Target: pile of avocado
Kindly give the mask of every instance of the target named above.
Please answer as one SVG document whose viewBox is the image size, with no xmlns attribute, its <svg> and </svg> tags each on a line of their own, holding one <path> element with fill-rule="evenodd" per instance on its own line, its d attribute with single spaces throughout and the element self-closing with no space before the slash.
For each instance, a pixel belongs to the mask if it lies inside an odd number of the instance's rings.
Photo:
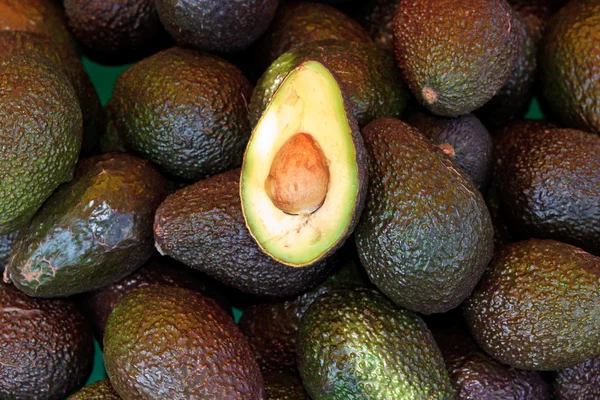
<svg viewBox="0 0 600 400">
<path fill-rule="evenodd" d="M 420 400 L 487 399 L 510 400 L 600 400 L 600 0 L 0 0 L 0 400 L 148 399 L 253 400 Z"/>
</svg>

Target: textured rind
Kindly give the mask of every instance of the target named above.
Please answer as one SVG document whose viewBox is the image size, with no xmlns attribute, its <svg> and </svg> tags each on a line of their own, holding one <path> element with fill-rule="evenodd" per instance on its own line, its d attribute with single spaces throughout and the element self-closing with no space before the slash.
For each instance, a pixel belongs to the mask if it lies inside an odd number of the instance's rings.
<svg viewBox="0 0 600 400">
<path fill-rule="evenodd" d="M 83 316 L 74 304 L 67 300 L 43 299 L 34 299 L 17 290 L 14 286 L 0 282 L 0 377 L 0 398 L 5 399 L 34 400 L 60 400 L 84 384 L 92 369 L 94 353 L 93 336 Z"/>
<path fill-rule="evenodd" d="M 459 305 L 470 293 L 483 273 L 493 254 L 493 229 L 489 213 L 482 196 L 468 176 L 441 151 L 415 129 L 402 121 L 382 117 L 366 126 L 362 132 L 369 157 L 369 170 L 370 182 L 366 205 L 355 235 L 359 256 L 373 283 L 397 304 L 412 310 L 427 314 L 447 311 Z"/>
<path fill-rule="evenodd" d="M 104 359 L 107 373 L 114 388 L 124 400 L 163 399 L 183 400 L 193 398 L 202 399 L 263 400 L 264 386 L 262 377 L 247 341 L 230 316 L 212 300 L 190 290 L 168 286 L 158 286 L 138 290 L 126 296 L 113 311 L 109 318 L 104 339 Z"/>
<path fill-rule="evenodd" d="M 155 54 L 139 62 L 120 75 L 116 82 L 113 96 L 108 105 L 114 119 L 115 126 L 129 147 L 139 154 L 149 159 L 174 176 L 194 181 L 240 166 L 244 150 L 251 132 L 248 119 L 247 104 L 251 96 L 253 87 L 237 68 L 219 57 L 190 50 L 175 47 Z"/>
<path fill-rule="evenodd" d="M 67 400 L 121 400 L 121 397 L 117 393 L 112 387 L 108 379 L 104 379 L 104 380 L 93 383 L 83 388 L 76 393 L 67 398 Z"/>
<path fill-rule="evenodd" d="M 541 93 L 552 110 L 567 126 L 600 134 L 600 65 L 600 0 L 573 0 L 556 13 L 549 23 L 548 28 L 540 45 L 539 57 L 541 74 L 540 79 Z"/>
<path fill-rule="evenodd" d="M 85 305 L 88 317 L 93 327 L 98 340 L 102 341 L 107 320 L 112 311 L 123 297 L 132 292 L 148 286 L 165 285 L 180 287 L 196 291 L 215 300 L 226 312 L 231 312 L 231 307 L 226 297 L 218 292 L 216 288 L 208 278 L 187 267 L 181 265 L 165 257 L 161 259 L 157 256 L 131 274 L 120 280 L 84 294 L 83 300 Z"/>
<path fill-rule="evenodd" d="M 529 239 L 504 246 L 493 260 L 472 294 L 463 305 L 463 313 L 469 329 L 480 347 L 498 361 L 516 368 L 535 370 L 552 370 L 574 366 L 600 353 L 600 259 L 576 247 L 552 240 Z"/>
<path fill-rule="evenodd" d="M 31 224 L 21 230 L 14 244 L 8 268 L 10 278 L 17 287 L 31 296 L 40 297 L 60 297 L 85 292 L 119 280 L 146 262 L 153 253 L 153 220 L 155 211 L 166 195 L 166 183 L 150 162 L 128 154 L 107 154 L 82 160 L 78 165 L 74 179 L 57 190 L 33 218 Z"/>
<path fill-rule="evenodd" d="M 600 355 L 591 359 L 571 367 L 560 370 L 553 373 L 552 386 L 556 400 L 571 400 L 575 399 L 582 400 L 594 400 L 600 398 Z"/>
<path fill-rule="evenodd" d="M 265 400 L 310 400 L 296 371 L 292 373 L 290 372 L 277 373 L 279 372 L 271 372 L 263 374 L 265 386 Z"/>
<path fill-rule="evenodd" d="M 403 120 L 415 127 L 421 133 L 435 144 L 450 144 L 454 152 L 453 161 L 465 171 L 480 190 L 486 187 L 491 174 L 493 143 L 490 133 L 475 115 L 469 114 L 454 118 L 448 118 L 433 116 L 416 110 L 407 114 Z"/>
<path fill-rule="evenodd" d="M 248 47 L 266 31 L 274 17 L 278 6 L 278 0 L 190 0 L 186 1 L 174 0 L 156 0 L 156 5 L 161 20 L 167 30 L 176 41 L 183 47 L 190 47 L 212 52 L 227 53 L 239 51 Z"/>
<path fill-rule="evenodd" d="M 393 52 L 393 17 L 400 0 L 367 0 L 363 6 L 359 7 L 356 11 L 352 13 L 353 18 L 360 22 L 370 34 L 374 42 L 381 47 L 389 52 Z"/>
<path fill-rule="evenodd" d="M 285 77 L 296 67 L 306 61 L 311 60 L 320 61 L 327 65 L 337 77 L 350 104 L 359 126 L 363 126 L 375 119 L 381 117 L 390 117 L 399 118 L 408 100 L 408 91 L 403 82 L 394 60 L 391 55 L 369 43 L 348 42 L 332 39 L 311 42 L 295 48 L 283 54 L 269 66 L 258 82 L 250 100 L 249 113 L 251 126 L 255 126 L 265 109 L 272 99 L 275 92 Z"/>
<path fill-rule="evenodd" d="M 522 36 L 519 29 L 514 29 L 517 25 L 516 16 L 505 0 L 456 0 L 452 1 L 424 0 L 401 1 L 393 19 L 394 33 L 394 52 L 404 78 L 418 102 L 437 115 L 453 117 L 469 113 L 486 103 L 507 81 L 513 69 L 522 45 Z M 426 101 L 423 94 L 425 87 L 433 90 L 438 98 L 432 102 Z"/>
<path fill-rule="evenodd" d="M 298 340 L 298 368 L 306 390 L 313 399 L 324 400 L 368 399 L 382 400 L 411 398 L 449 400 L 454 398 L 453 391 L 441 354 L 425 323 L 414 313 L 398 307 L 383 296 L 373 291 L 361 290 L 341 290 L 321 296 L 310 306 L 302 319 Z"/>
<path fill-rule="evenodd" d="M 83 128 L 81 110 L 74 90 L 67 77 L 56 64 L 46 57 L 38 53 L 15 52 L 0 57 L 0 137 L 1 159 L 0 168 L 0 234 L 8 233 L 23 227 L 45 201 L 59 185 L 72 179 L 82 141 L 82 132 Z"/>
<path fill-rule="evenodd" d="M 554 239 L 575 245 L 600 256 L 600 141 L 600 137 L 594 134 L 571 129 L 546 128 L 548 129 L 506 130 L 506 135 L 515 135 L 515 138 L 505 137 L 499 146 L 508 146 L 513 143 L 510 153 L 501 149 L 503 163 L 498 182 L 501 204 L 506 223 L 514 234 L 522 238 L 532 237 Z"/>
<path fill-rule="evenodd" d="M 330 273 L 334 265 L 328 259 L 311 266 L 300 268 L 291 267 L 277 262 L 262 252 L 247 230 L 242 212 L 239 191 L 240 169 L 235 169 L 212 177 L 184 188 L 167 197 L 155 213 L 154 234 L 157 248 L 160 252 L 201 271 L 221 282 L 245 292 L 261 296 L 280 297 L 294 296 L 319 283 Z"/>
<path fill-rule="evenodd" d="M 546 383 L 540 373 L 533 371 L 526 371 L 512 368 L 501 364 L 491 358 L 481 350 L 477 346 L 468 333 L 463 328 L 448 328 L 431 331 L 443 355 L 450 378 L 459 399 L 530 400 L 551 400 L 550 386 Z"/>
<path fill-rule="evenodd" d="M 18 231 L 17 231 L 4 235 L 0 235 L 0 273 L 2 273 L 8 264 L 10 253 L 14 242 L 17 236 Z"/>
</svg>

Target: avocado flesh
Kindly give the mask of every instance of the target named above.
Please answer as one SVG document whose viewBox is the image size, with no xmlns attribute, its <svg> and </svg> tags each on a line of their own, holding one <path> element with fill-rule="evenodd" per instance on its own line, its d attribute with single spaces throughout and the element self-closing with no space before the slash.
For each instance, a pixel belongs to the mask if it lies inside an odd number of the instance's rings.
<svg viewBox="0 0 600 400">
<path fill-rule="evenodd" d="M 302 266 L 310 264 L 321 258 L 346 237 L 354 217 L 361 187 L 360 159 L 357 154 L 352 125 L 349 119 L 353 117 L 346 112 L 344 97 L 335 78 L 323 64 L 313 61 L 308 61 L 295 68 L 280 85 L 255 128 L 247 147 L 242 170 L 240 189 L 243 211 L 248 228 L 262 250 L 281 263 L 293 266 Z M 311 213 L 288 214 L 274 204 L 265 186 L 272 165 L 280 148 L 297 133 L 307 133 L 319 146 L 326 158 L 329 172 L 329 183 L 324 201 L 321 206 Z"/>
</svg>

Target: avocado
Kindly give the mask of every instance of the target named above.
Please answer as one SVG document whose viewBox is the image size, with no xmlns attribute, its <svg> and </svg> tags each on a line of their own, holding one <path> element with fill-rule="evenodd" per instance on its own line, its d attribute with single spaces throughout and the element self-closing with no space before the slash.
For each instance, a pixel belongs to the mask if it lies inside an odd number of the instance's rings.
<svg viewBox="0 0 600 400">
<path fill-rule="evenodd" d="M 113 97 L 107 104 L 114 118 L 115 127 L 131 150 L 157 164 L 161 169 L 178 178 L 194 181 L 240 166 L 243 153 L 250 134 L 247 107 L 253 87 L 235 66 L 218 57 L 193 50 L 174 47 L 155 54 L 135 64 L 120 75 L 115 84 Z"/>
<path fill-rule="evenodd" d="M 340 290 L 323 295 L 314 301 L 302 318 L 298 339 L 298 367 L 305 389 L 313 400 L 373 399 L 378 400 L 401 399 L 454 399 L 453 390 L 440 351 L 426 325 L 415 313 L 398 307 L 380 293 L 368 290 Z"/>
<path fill-rule="evenodd" d="M 492 136 L 478 118 L 473 113 L 454 118 L 449 118 L 434 116 L 416 108 L 412 108 L 402 119 L 416 128 L 422 134 L 428 138 L 436 145 L 467 173 L 479 190 L 486 189 L 491 173 L 493 146 Z"/>
<path fill-rule="evenodd" d="M 0 235 L 0 273 L 2 273 L 8 264 L 10 253 L 14 242 L 17 236 L 18 231 L 17 231 L 4 235 Z"/>
<path fill-rule="evenodd" d="M 350 104 L 359 126 L 363 126 L 379 117 L 400 117 L 408 100 L 408 92 L 403 82 L 392 55 L 378 48 L 371 43 L 359 43 L 331 39 L 307 43 L 283 54 L 269 66 L 258 82 L 253 92 L 249 107 L 251 126 L 255 126 L 283 80 L 294 69 L 304 62 L 312 60 L 324 62 L 338 78 L 341 86 Z"/>
<path fill-rule="evenodd" d="M 82 113 L 74 89 L 61 68 L 49 59 L 41 54 L 33 52 L 15 52 L 0 56 L 0 118 L 3 122 L 0 128 L 0 146 L 3 150 L 0 154 L 0 234 L 6 234 L 24 227 L 42 204 L 59 185 L 72 179 L 73 174 L 82 143 Z"/>
<path fill-rule="evenodd" d="M 516 368 L 534 370 L 552 370 L 570 367 L 600 354 L 600 304 L 597 299 L 600 294 L 600 259 L 574 246 L 553 240 L 529 239 L 502 247 L 491 262 L 489 267 L 473 292 L 463 305 L 463 313 L 468 327 L 480 347 L 498 361 Z"/>
<path fill-rule="evenodd" d="M 59 297 L 89 291 L 119 280 L 141 266 L 152 255 L 153 249 L 152 231 L 154 212 L 166 195 L 166 186 L 164 180 L 148 161 L 126 154 L 107 154 L 83 160 L 79 163 L 73 181 L 60 187 L 38 212 L 27 227 L 21 230 L 14 244 L 6 271 L 9 278 L 19 289 L 32 296 L 41 297 Z"/>
<path fill-rule="evenodd" d="M 105 328 L 109 315 L 123 297 L 134 291 L 148 286 L 167 285 L 185 288 L 196 291 L 215 300 L 226 312 L 231 313 L 231 307 L 226 297 L 218 291 L 218 286 L 207 277 L 195 274 L 193 270 L 178 263 L 166 257 L 155 256 L 144 265 L 131 274 L 116 282 L 83 294 L 83 301 L 89 318 L 93 326 L 97 338 L 101 342 L 104 335 Z"/>
<path fill-rule="evenodd" d="M 37 299 L 27 296 L 12 285 L 0 282 L 0 335 L 2 342 L 0 349 L 0 399 L 46 400 L 60 400 L 73 391 L 83 386 L 92 369 L 94 354 L 93 335 L 83 315 L 72 301 L 64 299 Z"/>
<path fill-rule="evenodd" d="M 463 399 L 527 400 L 551 400 L 551 390 L 539 372 L 515 369 L 501 364 L 491 358 L 478 347 L 465 329 L 457 327 L 433 330 L 431 331 L 443 355 L 449 375 L 458 398 Z"/>
<path fill-rule="evenodd" d="M 191 290 L 169 286 L 156 286 L 139 289 L 124 297 L 109 317 L 104 338 L 104 360 L 107 373 L 113 387 L 124 400 L 143 399 L 223 399 L 256 400 L 263 399 L 264 393 L 263 379 L 247 341 L 230 316 L 212 300 Z"/>
<path fill-rule="evenodd" d="M 68 26 L 76 39 L 84 48 L 87 55 L 104 63 L 121 64 L 135 61 L 151 54 L 170 44 L 170 38 L 161 23 L 153 0 L 91 0 L 65 0 L 64 5 Z"/>
<path fill-rule="evenodd" d="M 277 297 L 287 297 L 296 295 L 323 281 L 335 266 L 333 257 L 306 268 L 294 268 L 277 262 L 263 253 L 252 238 L 245 225 L 240 202 L 239 187 L 240 169 L 235 169 L 198 182 L 182 189 L 167 197 L 157 210 L 155 218 L 154 231 L 156 246 L 160 253 L 171 257 L 191 267 L 201 271 L 221 282 L 247 293 L 260 296 Z"/>
<path fill-rule="evenodd" d="M 509 156 L 502 157 L 501 171 L 498 176 L 498 183 L 501 208 L 507 224 L 515 236 L 521 238 L 532 237 L 554 239 L 575 245 L 600 256 L 600 157 L 600 137 L 594 134 L 572 129 L 543 128 L 538 130 L 507 130 L 509 135 L 515 135 L 515 138 L 505 137 L 502 141 L 514 144 L 509 153 L 506 149 L 500 151 Z M 498 146 L 510 146 L 502 143 Z"/>
<path fill-rule="evenodd" d="M 112 387 L 108 378 L 91 384 L 83 388 L 74 394 L 67 398 L 67 400 L 121 400 L 121 397 L 117 393 Z"/>
<path fill-rule="evenodd" d="M 356 243 L 361 262 L 373 283 L 396 304 L 424 314 L 444 312 L 456 307 L 469 295 L 484 271 L 493 254 L 493 229 L 490 216 L 482 195 L 468 176 L 440 149 L 411 126 L 401 121 L 389 118 L 379 118 L 361 130 L 369 158 L 369 176 L 372 183 L 369 187 L 365 209 L 355 232 Z"/>
<path fill-rule="evenodd" d="M 598 52 L 598 37 L 596 33 L 600 28 L 600 0 L 573 0 L 557 12 L 549 23 L 540 47 L 539 56 L 541 73 L 540 78 L 540 86 L 543 97 L 549 107 L 566 126 L 600 134 L 600 78 L 600 52 Z"/>
<path fill-rule="evenodd" d="M 221 53 L 230 53 L 240 51 L 248 47 L 266 31 L 274 17 L 278 6 L 278 0 L 192 0 L 188 1 L 168 0 L 156 0 L 156 7 L 161 20 L 167 30 L 180 46 Z"/>
<path fill-rule="evenodd" d="M 454 117 L 469 113 L 483 105 L 494 96 L 506 82 L 511 74 L 522 46 L 521 30 L 512 28 L 519 26 L 516 16 L 505 0 L 424 0 L 420 1 L 401 1 L 396 11 L 393 22 L 395 55 L 404 78 L 416 100 L 434 114 L 449 117 Z"/>
<path fill-rule="evenodd" d="M 310 400 L 304 388 L 297 372 L 293 373 L 289 372 L 271 372 L 263 374 L 265 387 L 265 400 Z"/>
<path fill-rule="evenodd" d="M 526 24 L 529 34 L 533 39 L 536 46 L 541 40 L 551 17 L 563 6 L 570 0 L 507 0 L 507 1 L 522 20 Z"/>
<path fill-rule="evenodd" d="M 374 42 L 382 48 L 392 53 L 394 48 L 393 41 L 393 20 L 395 12 L 401 0 L 367 0 L 350 15 L 355 19 L 362 24 L 369 33 Z"/>
<path fill-rule="evenodd" d="M 328 67 L 321 62 L 309 60 L 301 63 L 287 74 L 272 96 L 253 131 L 245 151 L 240 180 L 240 192 L 242 208 L 247 227 L 261 249 L 276 261 L 295 267 L 308 266 L 330 255 L 341 246 L 356 226 L 364 204 L 367 182 L 366 157 L 362 140 L 357 124 L 339 81 Z"/>
<path fill-rule="evenodd" d="M 101 154 L 115 152 L 123 153 L 127 152 L 126 144 L 122 136 L 119 132 L 116 126 L 115 117 L 108 106 L 103 106 L 103 112 L 106 123 L 105 129 L 101 134 L 98 140 L 98 144 L 96 148 L 96 153 Z"/>
<path fill-rule="evenodd" d="M 600 398 L 600 355 L 572 367 L 559 370 L 553 373 L 552 384 L 554 395 L 557 400 L 569 400 L 573 399 L 592 400 Z"/>
</svg>

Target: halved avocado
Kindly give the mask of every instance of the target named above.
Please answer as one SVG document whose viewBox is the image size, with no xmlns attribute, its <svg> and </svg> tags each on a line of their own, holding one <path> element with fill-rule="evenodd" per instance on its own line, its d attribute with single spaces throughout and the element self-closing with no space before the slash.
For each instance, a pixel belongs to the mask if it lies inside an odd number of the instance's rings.
<svg viewBox="0 0 600 400">
<path fill-rule="evenodd" d="M 327 256 L 341 246 L 354 229 L 364 205 L 367 182 L 366 156 L 358 125 L 336 78 L 324 63 L 307 59 L 284 78 L 254 129 L 245 152 L 240 183 L 241 203 L 247 227 L 261 249 L 280 263 L 296 267 L 307 266 Z"/>
</svg>

